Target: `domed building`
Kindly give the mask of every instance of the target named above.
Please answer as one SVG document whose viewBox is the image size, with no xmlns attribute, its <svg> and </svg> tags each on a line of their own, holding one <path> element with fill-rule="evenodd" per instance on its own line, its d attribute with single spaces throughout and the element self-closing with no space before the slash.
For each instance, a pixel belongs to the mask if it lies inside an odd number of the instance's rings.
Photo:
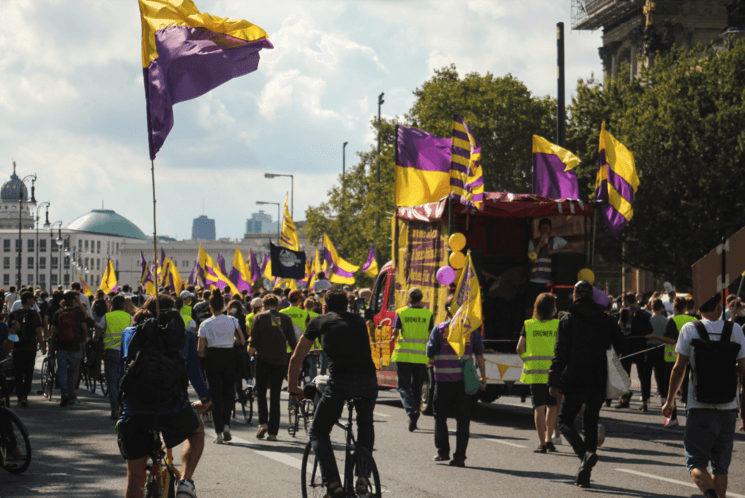
<svg viewBox="0 0 745 498">
<path fill-rule="evenodd" d="M 33 200 L 29 201 L 28 189 L 21 179 L 16 173 L 16 166 L 13 162 L 14 170 L 9 180 L 3 184 L 0 190 L 0 229 L 18 229 L 19 223 L 19 208 L 20 210 L 20 219 L 22 228 L 29 229 L 34 227 L 34 218 L 32 215 L 32 209 L 35 204 Z"/>
<path fill-rule="evenodd" d="M 105 235 L 111 235 L 122 237 L 147 240 L 147 236 L 133 223 L 124 217 L 109 209 L 95 209 L 77 219 L 68 225 L 64 230 L 93 233 Z"/>
</svg>

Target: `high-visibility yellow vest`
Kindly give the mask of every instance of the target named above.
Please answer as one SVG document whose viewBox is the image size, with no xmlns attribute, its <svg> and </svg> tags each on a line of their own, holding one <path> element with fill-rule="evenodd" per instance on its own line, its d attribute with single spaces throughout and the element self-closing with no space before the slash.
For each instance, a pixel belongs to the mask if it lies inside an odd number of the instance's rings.
<svg viewBox="0 0 745 498">
<path fill-rule="evenodd" d="M 309 322 L 316 317 L 320 315 L 319 314 L 312 311 L 307 311 L 308 315 L 308 318 L 306 323 L 306 327 Z M 322 349 L 322 345 L 321 344 L 320 339 L 316 339 L 314 349 L 320 350 Z"/>
<path fill-rule="evenodd" d="M 692 316 L 684 314 L 675 315 L 675 316 L 671 318 L 675 324 L 679 334 L 684 324 L 697 320 Z M 677 353 L 675 350 L 675 345 L 665 344 L 664 349 L 664 358 L 666 362 L 674 363 L 677 359 Z"/>
<path fill-rule="evenodd" d="M 181 316 L 182 315 L 191 317 L 192 315 L 192 307 L 187 305 L 183 305 L 180 311 Z"/>
<path fill-rule="evenodd" d="M 181 315 L 181 316 L 183 320 L 185 328 L 188 330 L 188 326 L 192 319 L 190 315 L 182 314 Z"/>
<path fill-rule="evenodd" d="M 544 321 L 536 319 L 525 320 L 526 340 L 526 350 L 522 357 L 524 365 L 520 380 L 523 384 L 547 384 L 548 380 L 548 375 L 554 355 L 555 343 L 556 343 L 559 320 L 555 319 Z"/>
<path fill-rule="evenodd" d="M 300 337 L 305 330 L 308 317 L 308 313 L 306 311 L 295 306 L 291 306 L 278 311 L 281 313 L 287 315 L 291 318 L 296 336 L 299 342 Z M 292 351 L 288 343 L 287 352 L 291 353 Z"/>
<path fill-rule="evenodd" d="M 116 310 L 105 314 L 106 324 L 106 329 L 104 335 L 104 349 L 106 350 L 120 347 L 122 331 L 130 325 L 132 318 L 127 312 L 120 310 Z"/>
<path fill-rule="evenodd" d="M 426 356 L 426 346 L 429 336 L 429 325 L 431 321 L 433 313 L 429 310 L 425 308 L 413 307 L 405 307 L 397 310 L 401 329 L 391 360 L 397 362 L 428 364 L 428 359 Z"/>
</svg>

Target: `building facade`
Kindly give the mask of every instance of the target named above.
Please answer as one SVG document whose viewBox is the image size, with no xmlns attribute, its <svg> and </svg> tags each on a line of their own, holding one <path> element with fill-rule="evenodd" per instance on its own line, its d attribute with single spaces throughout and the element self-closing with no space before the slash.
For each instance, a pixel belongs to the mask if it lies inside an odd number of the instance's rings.
<svg viewBox="0 0 745 498">
<path fill-rule="evenodd" d="M 278 232 L 278 223 L 273 221 L 271 216 L 262 210 L 258 210 L 260 212 L 251 214 L 251 218 L 246 221 L 246 234 L 270 234 Z"/>
<path fill-rule="evenodd" d="M 192 239 L 197 240 L 195 239 L 216 240 L 216 231 L 215 220 L 211 219 L 204 215 L 202 215 L 193 220 L 192 229 Z"/>
</svg>

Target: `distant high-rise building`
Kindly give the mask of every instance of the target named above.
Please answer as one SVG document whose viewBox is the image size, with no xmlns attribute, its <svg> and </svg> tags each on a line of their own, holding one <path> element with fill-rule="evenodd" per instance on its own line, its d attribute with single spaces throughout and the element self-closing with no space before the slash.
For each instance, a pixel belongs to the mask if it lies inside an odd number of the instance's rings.
<svg viewBox="0 0 745 498">
<path fill-rule="evenodd" d="M 272 222 L 272 217 L 261 210 L 257 213 L 252 213 L 251 218 L 246 221 L 246 234 L 269 233 L 276 233 L 278 228 L 278 222 Z"/>
<path fill-rule="evenodd" d="M 216 240 L 216 235 L 215 220 L 211 219 L 204 215 L 202 215 L 193 220 L 192 231 L 192 240 L 198 239 Z"/>
</svg>

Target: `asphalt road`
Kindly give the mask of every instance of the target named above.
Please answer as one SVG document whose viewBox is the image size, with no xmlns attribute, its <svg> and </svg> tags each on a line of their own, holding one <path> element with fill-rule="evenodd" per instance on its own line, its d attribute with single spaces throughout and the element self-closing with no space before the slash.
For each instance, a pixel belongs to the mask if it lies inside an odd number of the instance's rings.
<svg viewBox="0 0 745 498">
<path fill-rule="evenodd" d="M 599 452 L 600 460 L 593 473 L 591 489 L 581 490 L 572 485 L 579 461 L 565 442 L 552 454 L 534 454 L 533 450 L 538 442 L 533 425 L 530 401 L 521 403 L 519 398 L 505 397 L 491 404 L 479 404 L 474 407 L 466 468 L 454 468 L 431 460 L 435 454 L 432 417 L 420 417 L 419 430 L 409 434 L 406 418 L 395 391 L 381 391 L 375 411 L 376 449 L 374 454 L 386 496 L 429 497 L 481 496 L 498 497 L 538 496 L 567 497 L 598 495 L 613 497 L 681 497 L 700 496 L 686 473 L 682 444 L 683 428 L 663 430 L 659 399 L 652 400 L 649 413 L 639 413 L 638 389 L 630 410 L 603 409 L 600 420 L 607 426 L 607 440 Z M 126 468 L 117 448 L 113 422 L 108 420 L 108 399 L 81 389 L 79 404 L 64 409 L 54 403 L 33 394 L 28 408 L 13 407 L 29 428 L 33 450 L 32 466 L 21 477 L 0 472 L 0 498 L 7 498 L 43 495 L 59 497 L 108 497 L 123 496 Z M 256 414 L 252 426 L 239 422 L 233 424 L 233 442 L 215 446 L 211 423 L 207 428 L 207 443 L 195 477 L 198 497 L 267 496 L 300 496 L 300 463 L 307 438 L 303 431 L 294 439 L 287 434 L 287 414 L 283 411 L 278 442 L 256 440 Z M 730 497 L 745 497 L 745 434 L 737 433 L 730 475 Z M 342 444 L 342 431 L 334 428 L 332 439 Z M 283 392 L 283 410 L 287 396 Z"/>
</svg>

